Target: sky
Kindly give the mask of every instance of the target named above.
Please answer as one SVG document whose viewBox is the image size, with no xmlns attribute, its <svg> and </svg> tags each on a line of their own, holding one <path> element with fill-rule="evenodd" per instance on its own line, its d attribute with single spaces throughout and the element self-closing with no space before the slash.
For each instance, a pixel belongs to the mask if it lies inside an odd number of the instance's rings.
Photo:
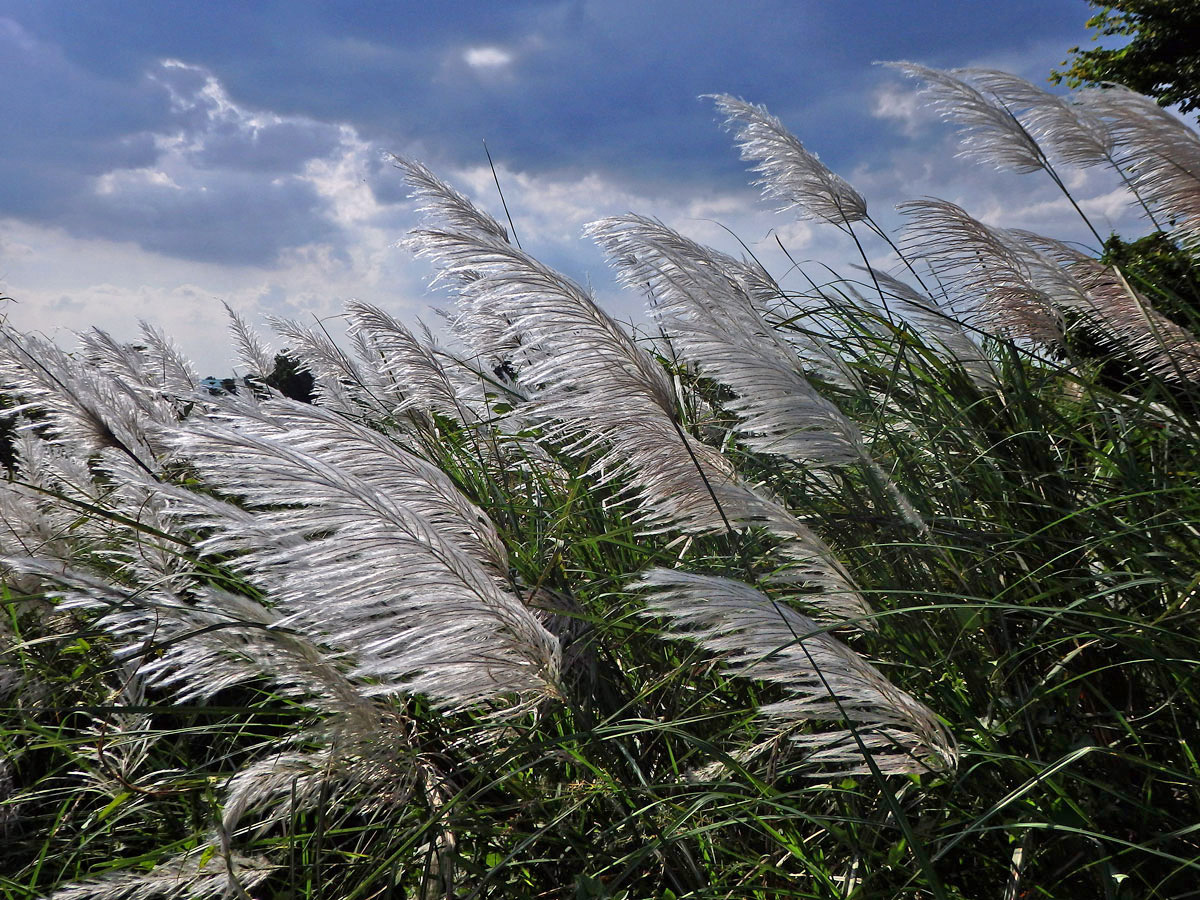
<svg viewBox="0 0 1200 900">
<path fill-rule="evenodd" d="M 1006 69 L 1041 84 L 1071 47 L 1088 42 L 1085 0 L 1009 0 L 986 4 L 956 0 L 686 0 L 343 2 L 212 0 L 0 0 L 0 271 L 1 312 L 16 329 L 45 333 L 69 347 L 76 332 L 99 326 L 121 340 L 135 340 L 139 320 L 167 331 L 205 374 L 232 373 L 223 301 L 269 332 L 270 315 L 338 329 L 338 315 L 349 298 L 372 302 L 407 320 L 433 321 L 449 300 L 427 286 L 431 269 L 397 244 L 417 222 L 390 153 L 417 158 L 499 217 L 498 178 L 523 247 L 593 290 L 602 303 L 624 320 L 640 317 L 641 299 L 618 290 L 599 250 L 579 234 L 585 222 L 630 211 L 655 216 L 691 237 L 729 251 L 743 243 L 782 277 L 796 278 L 778 243 L 811 275 L 849 268 L 858 252 L 832 227 L 801 221 L 761 200 L 705 93 L 729 93 L 765 106 L 867 198 L 876 217 L 891 228 L 903 224 L 891 207 L 905 199 L 936 196 L 959 203 L 983 221 L 1085 241 L 1086 229 L 1047 179 L 996 172 L 956 158 L 956 133 L 920 104 L 914 84 L 874 62 L 904 59 L 940 68 L 982 66 Z M 1072 190 L 1099 226 L 1138 235 L 1145 231 L 1107 176 L 1093 171 L 1066 173 Z M 886 247 L 867 245 L 872 262 L 887 265 Z"/>
</svg>

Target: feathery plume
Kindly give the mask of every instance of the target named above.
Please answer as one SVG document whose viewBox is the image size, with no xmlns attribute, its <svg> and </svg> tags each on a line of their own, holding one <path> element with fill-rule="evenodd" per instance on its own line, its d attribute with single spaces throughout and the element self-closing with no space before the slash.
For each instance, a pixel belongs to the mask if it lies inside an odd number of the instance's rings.
<svg viewBox="0 0 1200 900">
<path fill-rule="evenodd" d="M 943 119 L 959 126 L 966 133 L 959 156 L 977 159 L 997 167 L 1027 173 L 1046 168 L 1046 159 L 1041 149 L 1010 110 L 990 100 L 958 76 L 960 71 L 943 71 L 904 61 L 897 61 L 883 64 L 911 78 L 925 82 L 924 94 Z"/>
<path fill-rule="evenodd" d="M 228 414 L 216 411 L 206 421 L 230 427 L 239 433 L 283 444 L 293 450 L 337 465 L 347 474 L 366 483 L 382 495 L 404 504 L 432 524 L 442 536 L 456 543 L 463 552 L 485 562 L 499 580 L 508 577 L 507 551 L 493 525 L 480 508 L 468 500 L 441 469 L 411 452 L 377 430 L 359 425 L 328 409 L 281 398 Z"/>
<path fill-rule="evenodd" d="M 954 740 L 929 709 L 893 685 L 859 655 L 826 633 L 816 622 L 743 583 L 723 578 L 656 568 L 631 587 L 650 590 L 644 615 L 670 618 L 672 626 L 663 636 L 673 640 L 690 640 L 722 656 L 734 675 L 777 684 L 789 695 L 788 699 L 761 707 L 760 713 L 790 729 L 809 722 L 847 722 L 851 729 L 824 730 L 789 737 L 805 748 L 812 765 L 837 767 L 837 774 L 864 773 L 872 771 L 862 756 L 865 749 L 882 774 L 901 774 L 952 769 L 957 762 Z"/>
<path fill-rule="evenodd" d="M 668 331 L 686 359 L 697 364 L 703 372 L 730 387 L 736 395 L 728 406 L 743 419 L 738 428 L 752 449 L 779 454 L 810 465 L 834 466 L 861 461 L 866 453 L 858 428 L 814 388 L 805 376 L 795 352 L 764 321 L 745 290 L 714 253 L 652 219 L 629 215 L 601 220 L 588 226 L 587 231 L 604 249 L 627 286 L 645 285 L 654 300 L 651 310 Z M 838 357 L 824 356 L 825 369 L 834 371 L 840 383 L 852 384 L 849 369 Z"/>
<path fill-rule="evenodd" d="M 461 193 L 440 179 L 421 163 L 417 161 L 393 155 L 394 164 L 403 171 L 405 179 L 413 189 L 410 197 L 418 202 L 417 211 L 426 217 L 427 221 L 440 223 L 452 230 L 509 243 L 509 235 L 507 229 L 491 216 L 477 207 Z"/>
<path fill-rule="evenodd" d="M 1200 135 L 1151 99 L 1123 87 L 1113 86 L 1079 92 L 1078 99 L 1085 109 L 1104 120 L 1116 140 L 1118 162 L 1130 178 L 1132 189 L 1150 205 L 1160 211 L 1169 231 L 1189 250 L 1200 253 Z"/>
<path fill-rule="evenodd" d="M 233 896 L 246 896 L 245 891 L 255 887 L 267 878 L 278 867 L 261 858 L 234 856 L 227 858 L 219 853 L 211 854 L 211 847 L 202 847 L 160 863 L 151 872 L 131 871 L 59 887 L 46 900 L 164 900 L 221 900 Z"/>
<path fill-rule="evenodd" d="M 1192 382 L 1200 381 L 1200 341 L 1189 331 L 1155 310 L 1148 299 L 1132 287 L 1119 271 L 1059 241 L 1040 235 L 1020 230 L 1010 232 L 1059 263 L 1063 276 L 1076 289 L 1066 307 L 1081 315 L 1099 339 L 1142 362 L 1150 374 L 1169 380 Z"/>
<path fill-rule="evenodd" d="M 685 321 L 723 319 L 737 329 L 755 331 L 795 368 L 796 364 L 828 381 L 848 389 L 861 387 L 858 377 L 844 359 L 829 343 L 812 333 L 799 333 L 786 342 L 766 321 L 765 302 L 778 300 L 783 291 L 758 263 L 734 258 L 692 241 L 654 219 L 632 214 L 601 219 L 586 226 L 584 233 L 600 243 L 625 286 L 643 290 L 650 296 L 652 313 L 661 320 L 681 324 Z"/>
<path fill-rule="evenodd" d="M 469 269 L 476 277 L 459 287 L 466 305 L 504 316 L 528 341 L 529 363 L 517 374 L 533 395 L 530 405 L 545 422 L 549 437 L 568 440 L 567 450 L 598 451 L 590 472 L 604 482 L 623 475 L 641 506 L 640 521 L 647 528 L 678 527 L 694 533 L 757 525 L 785 538 L 797 578 L 802 574 L 825 591 L 830 614 L 863 621 L 870 610 L 829 548 L 787 510 L 745 484 L 723 455 L 690 437 L 678 423 L 672 388 L 660 366 L 581 288 L 513 246 L 469 235 L 427 229 L 414 232 L 416 250 L 437 260 L 447 278 Z"/>
<path fill-rule="evenodd" d="M 8 414 L 35 406 L 50 418 L 54 440 L 86 456 L 108 449 L 115 450 L 128 461 L 146 471 L 155 471 L 163 449 L 153 435 L 157 426 L 177 422 L 178 416 L 172 404 L 156 392 L 148 392 L 136 383 L 113 377 L 96 365 L 87 365 L 71 357 L 51 342 L 32 335 L 17 335 L 7 328 L 0 327 L 0 378 L 4 391 L 23 403 Z M 105 460 L 110 464 L 116 459 L 115 455 Z"/>
<path fill-rule="evenodd" d="M 192 396 L 195 392 L 200 379 L 191 362 L 163 331 L 143 321 L 140 327 L 145 348 L 141 354 L 143 361 L 142 369 L 153 382 L 170 396 L 184 398 Z"/>
<path fill-rule="evenodd" d="M 897 208 L 910 217 L 910 223 L 905 227 L 905 251 L 930 262 L 946 287 L 959 296 L 951 311 L 962 308 L 970 323 L 985 332 L 1001 338 L 1026 340 L 1039 345 L 1058 345 L 1062 339 L 1061 319 L 1047 292 L 1054 275 L 1054 267 L 1039 261 L 1027 246 L 1009 236 L 974 219 L 960 207 L 947 201 L 933 199 L 900 203 Z"/>
<path fill-rule="evenodd" d="M 783 202 L 781 209 L 796 209 L 800 218 L 819 219 L 843 228 L 867 216 L 867 202 L 851 185 L 830 170 L 774 117 L 764 107 L 726 95 L 707 95 L 714 101 L 719 112 L 726 117 L 726 126 L 734 132 L 743 160 L 754 162 L 753 170 L 763 176 L 758 180 L 765 197 Z"/>
<path fill-rule="evenodd" d="M 379 368 L 394 380 L 396 388 L 407 398 L 398 409 L 416 407 L 427 413 L 435 412 L 467 424 L 477 423 L 480 418 L 464 395 L 462 382 L 454 380 L 429 343 L 423 343 L 403 324 L 377 307 L 358 301 L 350 301 L 347 305 L 351 334 L 361 336 L 367 346 L 380 356 Z M 471 397 L 477 401 L 483 398 Z"/>
<path fill-rule="evenodd" d="M 505 336 L 520 335 L 527 362 L 518 372 L 519 381 L 531 392 L 530 408 L 545 422 L 547 438 L 566 440 L 568 450 L 597 452 L 589 472 L 603 482 L 623 475 L 640 507 L 640 521 L 646 528 L 678 527 L 691 532 L 711 532 L 756 525 L 786 539 L 786 552 L 794 566 L 790 575 L 822 589 L 814 604 L 826 602 L 829 614 L 866 622 L 870 609 L 826 544 L 779 503 L 763 496 L 742 481 L 723 455 L 686 434 L 678 420 L 673 389 L 661 366 L 580 287 L 516 247 L 489 237 L 436 229 L 418 229 L 409 245 L 438 264 L 441 278 L 455 284 L 468 321 L 477 310 L 510 323 Z"/>
<path fill-rule="evenodd" d="M 238 356 L 238 361 L 251 376 L 267 377 L 274 371 L 274 355 L 256 332 L 242 316 L 226 303 L 225 308 L 230 320 L 229 328 Z"/>
<path fill-rule="evenodd" d="M 954 74 L 967 79 L 995 97 L 1004 109 L 1016 116 L 1026 132 L 1040 148 L 1048 146 L 1065 162 L 1082 167 L 1104 164 L 1115 165 L 1114 155 L 1115 139 L 1102 119 L 1069 98 L 1057 96 L 1017 76 L 998 70 L 978 68 L 954 69 Z"/>
<path fill-rule="evenodd" d="M 500 585 L 499 574 L 508 574 L 503 548 L 485 516 L 454 490 L 447 477 L 372 430 L 306 405 L 274 401 L 257 406 L 275 418 L 275 423 L 232 416 L 196 425 L 174 437 L 175 443 L 209 485 L 241 498 L 241 503 L 269 533 L 292 529 L 305 537 L 304 551 L 262 543 L 237 520 L 205 519 L 212 507 L 199 507 L 200 523 L 216 531 L 200 547 L 241 553 L 232 564 L 266 591 L 291 624 L 354 656 L 353 675 L 377 681 L 374 693 L 424 693 L 445 707 L 466 707 L 513 694 L 529 697 L 553 692 L 558 669 L 558 645 L 523 604 Z"/>
<path fill-rule="evenodd" d="M 277 333 L 285 338 L 303 365 L 314 377 L 314 394 L 323 404 L 351 415 L 361 415 L 364 411 L 390 418 L 403 404 L 405 398 L 396 390 L 391 378 L 379 370 L 377 359 L 353 359 L 326 334 L 307 328 L 291 320 L 271 316 L 268 320 Z"/>
<path fill-rule="evenodd" d="M 577 285 L 510 245 L 450 232 L 425 230 L 414 233 L 419 253 L 435 257 L 449 276 L 466 267 L 479 274 L 464 290 L 469 304 L 500 312 L 530 339 L 531 362 L 519 372 L 520 382 L 531 389 L 538 412 L 558 438 L 572 436 L 576 451 L 608 446 L 592 468 L 605 481 L 624 471 L 640 491 L 649 521 L 682 523 L 698 530 L 722 529 L 724 518 L 709 494 L 739 493 L 734 474 L 722 457 L 687 437 L 677 425 L 673 390 L 661 367 Z M 731 505 L 748 513 L 747 518 L 762 519 L 762 511 L 749 515 L 749 495 Z"/>
</svg>

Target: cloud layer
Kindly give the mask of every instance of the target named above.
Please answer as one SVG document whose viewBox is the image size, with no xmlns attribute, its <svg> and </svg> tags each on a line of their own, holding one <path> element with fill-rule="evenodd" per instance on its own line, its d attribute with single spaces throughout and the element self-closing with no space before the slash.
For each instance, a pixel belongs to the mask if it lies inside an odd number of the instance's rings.
<svg viewBox="0 0 1200 900">
<path fill-rule="evenodd" d="M 497 175 L 523 242 L 550 263 L 593 286 L 621 315 L 635 316 L 641 300 L 616 293 L 598 250 L 578 240 L 580 225 L 601 216 L 633 211 L 652 214 L 699 239 L 740 252 L 732 232 L 781 271 L 791 266 L 775 238 L 797 259 L 846 266 L 856 255 L 835 232 L 774 215 L 760 203 L 703 93 L 725 90 L 765 104 L 863 192 L 886 223 L 892 203 L 924 194 L 944 195 L 989 220 L 1080 236 L 1067 202 L 1031 180 L 987 174 L 956 160 L 949 131 L 917 106 L 909 86 L 869 62 L 906 56 L 933 65 L 1000 64 L 1038 80 L 1081 35 L 1087 7 L 1081 0 L 1001 4 L 984 18 L 967 4 L 923 0 L 890 17 L 883 6 L 751 0 L 745 4 L 596 2 L 445 3 L 427 11 L 373 4 L 90 2 L 0 0 L 0 76 L 19 89 L 0 92 L 0 112 L 9 127 L 0 149 L 0 287 L 20 302 L 6 311 L 15 325 L 61 333 L 95 324 L 131 337 L 138 317 L 166 328 L 210 371 L 226 371 L 220 299 L 248 314 L 328 318 L 354 295 L 412 317 L 430 302 L 419 266 L 393 245 L 414 222 L 387 150 L 419 158 L 498 214 Z M 1073 184 L 1103 222 L 1130 223 L 1115 186 L 1089 175 Z M 498 165 L 494 176 L 482 150 L 484 138 Z"/>
</svg>

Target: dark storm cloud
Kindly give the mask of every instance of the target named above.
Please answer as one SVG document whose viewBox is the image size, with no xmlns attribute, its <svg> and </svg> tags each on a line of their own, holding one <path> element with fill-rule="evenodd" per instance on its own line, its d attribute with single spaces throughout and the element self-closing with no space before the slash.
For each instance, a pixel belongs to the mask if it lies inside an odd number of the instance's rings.
<svg viewBox="0 0 1200 900">
<path fill-rule="evenodd" d="M 194 66 L 158 63 L 128 84 L 98 77 L 65 58 L 61 49 L 33 36 L 18 23 L 0 18 L 0 76 L 23 89 L 0 92 L 0 115 L 13 126 L 0 146 L 0 214 L 63 227 L 75 235 L 132 241 L 150 250 L 181 258 L 238 264 L 270 263 L 286 248 L 316 241 L 338 242 L 340 237 L 313 185 L 294 177 L 310 159 L 326 157 L 339 146 L 339 127 L 310 120 L 248 115 L 225 102 L 211 73 Z M 173 169 L 173 184 L 149 179 L 145 172 L 159 166 Z"/>
<path fill-rule="evenodd" d="M 38 40 L 12 19 L 0 18 L 0 82 L 6 86 L 0 93 L 0 121 L 5 122 L 4 137 L 0 142 L 0 213 L 38 220 L 53 220 L 86 186 L 89 178 L 117 168 L 144 166 L 153 161 L 156 152 L 150 128 L 167 112 L 166 98 L 140 77 L 127 83 L 97 77 L 68 60 L 60 48 Z"/>
<path fill-rule="evenodd" d="M 116 179 L 111 191 L 81 198 L 62 222 L 77 235 L 135 242 L 149 250 L 184 259 L 231 264 L 263 264 L 273 261 L 287 248 L 319 241 L 340 242 L 340 231 L 325 216 L 324 201 L 307 182 L 288 178 L 265 181 L 251 173 L 219 172 L 200 183 L 179 185 L 134 178 Z"/>
</svg>

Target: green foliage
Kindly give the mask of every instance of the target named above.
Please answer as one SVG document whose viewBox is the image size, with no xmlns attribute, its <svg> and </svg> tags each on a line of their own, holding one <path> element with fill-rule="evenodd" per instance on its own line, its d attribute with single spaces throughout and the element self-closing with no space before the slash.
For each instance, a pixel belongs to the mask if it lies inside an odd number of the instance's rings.
<svg viewBox="0 0 1200 900">
<path fill-rule="evenodd" d="M 306 370 L 296 357 L 286 351 L 275 355 L 273 371 L 264 378 L 265 383 L 287 397 L 306 403 L 311 403 L 313 399 L 314 376 Z"/>
<path fill-rule="evenodd" d="M 1152 302 L 1153 308 L 1181 326 L 1195 330 L 1200 321 L 1200 286 L 1195 257 L 1179 248 L 1165 233 L 1157 232 L 1129 242 L 1114 234 L 1105 241 L 1100 259 L 1107 264 L 1117 267 L 1131 286 Z M 1094 366 L 1097 379 L 1106 387 L 1114 390 L 1137 393 L 1143 380 L 1142 373 L 1121 355 L 1113 353 L 1111 343 L 1106 342 L 1102 333 L 1085 322 L 1075 321 L 1068 331 L 1067 347 L 1074 360 Z M 1183 403 L 1193 402 L 1185 396 L 1178 399 Z"/>
<path fill-rule="evenodd" d="M 1129 38 L 1123 46 L 1115 48 L 1070 49 L 1073 56 L 1062 62 L 1069 68 L 1054 71 L 1051 79 L 1055 84 L 1064 81 L 1071 87 L 1115 82 L 1157 99 L 1165 106 L 1179 105 L 1185 113 L 1200 107 L 1200 4 L 1194 0 L 1122 0 L 1106 3 L 1089 0 L 1091 6 L 1101 9 L 1085 23 L 1094 31 L 1093 41 L 1106 37 Z"/>
<path fill-rule="evenodd" d="M 1127 241 L 1114 234 L 1104 244 L 1101 260 L 1118 267 L 1134 287 L 1148 296 L 1157 309 L 1181 324 L 1188 326 L 1200 321 L 1200 273 L 1195 256 L 1181 249 L 1163 232 L 1156 232 L 1135 240 Z"/>
</svg>

